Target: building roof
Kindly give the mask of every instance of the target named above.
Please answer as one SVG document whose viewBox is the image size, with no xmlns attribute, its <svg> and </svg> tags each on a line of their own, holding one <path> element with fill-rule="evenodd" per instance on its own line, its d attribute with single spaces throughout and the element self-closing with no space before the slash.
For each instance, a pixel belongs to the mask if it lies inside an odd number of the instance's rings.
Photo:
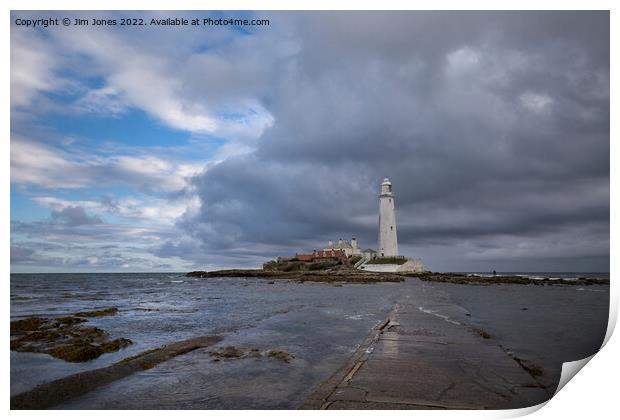
<svg viewBox="0 0 620 420">
<path fill-rule="evenodd" d="M 332 249 L 336 250 L 338 249 L 353 248 L 352 244 L 348 241 L 343 239 L 342 244 L 340 244 L 337 242 L 333 243 L 332 247 L 328 245 L 325 249 Z"/>
<path fill-rule="evenodd" d="M 365 253 L 368 252 L 374 253 L 378 252 L 372 249 L 369 248 L 362 251 L 363 252 Z"/>
</svg>

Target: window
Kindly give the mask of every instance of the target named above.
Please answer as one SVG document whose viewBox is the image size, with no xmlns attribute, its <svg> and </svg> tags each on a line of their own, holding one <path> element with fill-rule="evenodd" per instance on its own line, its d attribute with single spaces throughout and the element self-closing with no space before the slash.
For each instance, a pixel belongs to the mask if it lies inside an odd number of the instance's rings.
<svg viewBox="0 0 620 420">
<path fill-rule="evenodd" d="M 390 230 L 393 230 L 393 226 L 390 226 Z"/>
</svg>

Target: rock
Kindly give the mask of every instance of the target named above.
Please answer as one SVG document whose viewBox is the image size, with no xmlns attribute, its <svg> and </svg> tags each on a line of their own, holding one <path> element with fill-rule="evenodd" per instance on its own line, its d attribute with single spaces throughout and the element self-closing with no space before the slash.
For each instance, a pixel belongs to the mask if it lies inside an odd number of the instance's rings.
<svg viewBox="0 0 620 420">
<path fill-rule="evenodd" d="M 118 308 L 114 307 L 110 307 L 110 308 L 103 309 L 90 311 L 79 312 L 74 314 L 74 316 L 79 317 L 92 317 L 109 316 L 116 315 L 118 312 Z"/>
<path fill-rule="evenodd" d="M 476 327 L 472 327 L 473 330 L 483 338 L 486 339 L 490 339 L 491 337 L 491 335 L 485 331 L 481 329 Z"/>
<path fill-rule="evenodd" d="M 70 362 L 83 362 L 97 358 L 104 352 L 100 347 L 87 344 L 69 344 L 51 348 L 47 353 L 54 357 Z"/>
<path fill-rule="evenodd" d="M 222 360 L 242 359 L 247 358 L 260 358 L 264 356 L 288 363 L 295 357 L 290 354 L 281 350 L 270 350 L 262 353 L 260 350 L 255 348 L 248 350 L 239 348 L 232 346 L 228 346 L 226 347 L 221 347 L 209 352 L 214 362 Z"/>
<path fill-rule="evenodd" d="M 57 320 L 60 324 L 67 325 L 73 325 L 75 324 L 87 322 L 88 320 L 86 319 L 73 316 L 68 316 L 66 317 L 56 318 L 56 322 Z"/>
<path fill-rule="evenodd" d="M 276 359 L 285 363 L 290 363 L 290 360 L 295 357 L 285 351 L 279 350 L 270 350 L 267 354 L 268 357 Z"/>
<path fill-rule="evenodd" d="M 245 352 L 233 346 L 226 347 L 222 347 L 208 353 L 213 357 L 229 359 L 230 358 L 240 358 L 244 356 Z"/>
<path fill-rule="evenodd" d="M 50 320 L 43 318 L 34 317 L 10 322 L 10 331 L 12 335 L 18 333 L 23 333 L 37 330 L 44 324 Z"/>
<path fill-rule="evenodd" d="M 248 352 L 248 357 L 254 358 L 258 358 L 262 357 L 260 350 L 256 349 L 251 349 L 249 353 Z"/>
<path fill-rule="evenodd" d="M 106 367 L 81 372 L 43 384 L 39 385 L 33 389 L 11 397 L 10 406 L 11 410 L 22 409 L 42 409 L 56 406 L 60 403 L 85 394 L 101 386 L 108 384 L 142 370 L 149 369 L 163 362 L 179 355 L 212 345 L 221 340 L 220 336 L 203 336 L 169 344 L 158 348 L 151 349 L 141 353 L 124 359 Z M 82 355 L 86 354 L 93 349 L 83 350 Z"/>
<path fill-rule="evenodd" d="M 27 352 L 45 353 L 68 362 L 82 362 L 94 359 L 104 353 L 113 352 L 132 344 L 131 340 L 123 338 L 108 340 L 109 334 L 105 331 L 95 327 L 82 325 L 87 319 L 72 316 L 68 316 L 53 319 L 45 318 L 29 318 L 11 322 L 11 334 L 10 349 L 14 351 Z M 103 310 L 107 313 L 113 312 L 111 310 Z"/>
<path fill-rule="evenodd" d="M 406 274 L 410 277 L 415 277 L 423 281 L 434 282 L 442 282 L 460 284 L 487 285 L 496 284 L 528 284 L 544 286 L 550 286 L 561 285 L 566 286 L 577 285 L 581 286 L 586 285 L 609 285 L 609 279 L 595 279 L 581 278 L 571 282 L 561 279 L 551 279 L 547 278 L 541 279 L 516 276 L 507 276 L 499 275 L 492 277 L 483 277 L 475 275 L 469 275 L 465 276 L 458 273 L 445 273 L 424 272 L 420 273 L 416 273 Z M 406 275 L 404 272 L 402 275 Z"/>
<path fill-rule="evenodd" d="M 114 352 L 133 344 L 132 340 L 123 338 L 118 338 L 111 341 L 105 342 L 101 344 L 101 348 L 103 351 L 103 353 Z"/>
<path fill-rule="evenodd" d="M 265 269 L 239 269 L 212 271 L 196 271 L 185 274 L 187 277 L 210 278 L 222 277 L 271 278 L 278 278 L 301 282 L 309 281 L 320 282 L 372 283 L 381 282 L 400 282 L 409 277 L 414 277 L 423 281 L 442 282 L 461 284 L 487 285 L 496 284 L 530 284 L 547 286 L 552 285 L 609 285 L 609 279 L 595 279 L 581 278 L 570 282 L 560 279 L 538 279 L 515 276 L 498 275 L 491 277 L 485 277 L 455 273 L 413 272 L 387 273 L 369 272 L 353 268 L 345 264 L 339 264 L 331 267 L 315 265 L 310 267 L 309 263 L 298 261 L 289 261 L 281 263 L 272 262 L 265 265 Z"/>
<path fill-rule="evenodd" d="M 187 273 L 187 277 L 211 278 L 220 277 L 243 277 L 252 278 L 256 277 L 267 278 L 280 278 L 295 281 L 303 282 L 307 281 L 320 282 L 336 282 L 365 283 L 388 282 L 400 282 L 404 281 L 404 276 L 393 273 L 383 273 L 369 272 L 339 265 L 328 269 L 314 270 L 292 270 L 286 271 L 253 269 L 247 270 L 223 270 L 207 272 L 203 271 L 198 271 Z"/>
</svg>

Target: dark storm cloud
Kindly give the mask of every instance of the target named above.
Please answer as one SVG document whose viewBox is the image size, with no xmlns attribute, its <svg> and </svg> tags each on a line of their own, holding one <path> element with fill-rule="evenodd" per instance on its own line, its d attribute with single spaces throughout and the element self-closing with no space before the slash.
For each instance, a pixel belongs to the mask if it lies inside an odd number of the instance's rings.
<svg viewBox="0 0 620 420">
<path fill-rule="evenodd" d="M 440 270 L 470 261 L 513 261 L 528 269 L 539 258 L 584 258 L 605 271 L 609 252 L 609 14 L 598 12 L 506 12 L 496 13 L 403 12 L 397 13 L 321 13 L 273 14 L 273 21 L 289 19 L 293 28 L 273 40 L 275 50 L 280 42 L 298 45 L 296 52 L 276 64 L 277 77 L 268 90 L 260 91 L 261 101 L 274 118 L 274 125 L 263 134 L 252 154 L 228 158 L 193 180 L 203 205 L 199 214 L 187 215 L 180 224 L 205 252 L 259 249 L 261 254 L 316 248 L 329 238 L 359 236 L 363 247 L 376 247 L 377 191 L 382 177 L 389 176 L 395 188 L 401 250 L 420 256 Z M 170 244 L 159 253 L 173 256 L 179 245 Z M 510 251 L 517 243 L 529 244 L 517 253 Z M 239 63 L 243 62 L 244 52 L 239 50 Z"/>
</svg>

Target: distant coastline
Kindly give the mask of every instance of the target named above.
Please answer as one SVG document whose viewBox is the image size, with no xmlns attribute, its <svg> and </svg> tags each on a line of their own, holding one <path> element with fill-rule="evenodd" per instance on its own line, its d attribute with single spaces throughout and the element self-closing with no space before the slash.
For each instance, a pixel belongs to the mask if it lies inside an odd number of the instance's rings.
<svg viewBox="0 0 620 420">
<path fill-rule="evenodd" d="M 463 284 L 523 284 L 546 285 L 586 285 L 609 284 L 609 279 L 591 275 L 604 273 L 583 273 L 585 276 L 569 277 L 540 276 L 541 273 L 493 274 L 462 273 L 422 272 L 403 272 L 391 273 L 369 272 L 347 267 L 342 267 L 335 269 L 304 271 L 285 271 L 258 269 L 237 269 L 206 271 L 193 271 L 186 274 L 187 277 L 207 278 L 240 277 L 282 279 L 298 281 L 365 283 L 388 282 L 399 282 L 409 277 L 414 277 L 424 281 Z"/>
</svg>

